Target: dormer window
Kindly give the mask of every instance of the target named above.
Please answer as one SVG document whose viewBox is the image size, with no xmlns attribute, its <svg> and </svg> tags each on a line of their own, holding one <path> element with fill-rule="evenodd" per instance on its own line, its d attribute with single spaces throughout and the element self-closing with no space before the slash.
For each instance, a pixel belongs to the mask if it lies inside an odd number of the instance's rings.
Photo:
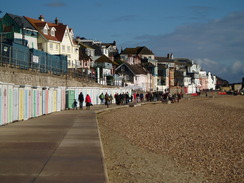
<svg viewBox="0 0 244 183">
<path fill-rule="evenodd" d="M 46 27 L 44 27 L 43 32 L 45 35 L 48 35 L 48 31 Z"/>
<path fill-rule="evenodd" d="M 52 28 L 51 32 L 51 36 L 55 36 L 55 32 Z"/>
<path fill-rule="evenodd" d="M 55 32 L 56 30 L 53 26 L 50 30 L 50 32 L 51 36 L 55 36 Z"/>
<path fill-rule="evenodd" d="M 48 35 L 48 30 L 49 28 L 47 24 L 43 27 L 43 30 L 42 30 L 45 35 Z"/>
</svg>

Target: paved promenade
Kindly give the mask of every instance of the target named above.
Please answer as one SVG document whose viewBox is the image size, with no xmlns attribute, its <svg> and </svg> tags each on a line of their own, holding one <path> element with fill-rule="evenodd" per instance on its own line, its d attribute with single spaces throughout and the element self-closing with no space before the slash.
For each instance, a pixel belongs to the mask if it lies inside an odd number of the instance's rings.
<svg viewBox="0 0 244 183">
<path fill-rule="evenodd" d="M 0 126 L 0 183 L 103 183 L 108 182 L 106 171 L 103 160 L 103 153 L 98 130 L 96 116 L 96 112 L 107 109 L 105 105 L 98 105 L 94 106 L 91 106 L 91 110 L 67 110 L 50 114 L 24 121 L 12 123 L 4 126 Z M 117 108 L 117 105 L 113 105 L 108 109 Z"/>
</svg>

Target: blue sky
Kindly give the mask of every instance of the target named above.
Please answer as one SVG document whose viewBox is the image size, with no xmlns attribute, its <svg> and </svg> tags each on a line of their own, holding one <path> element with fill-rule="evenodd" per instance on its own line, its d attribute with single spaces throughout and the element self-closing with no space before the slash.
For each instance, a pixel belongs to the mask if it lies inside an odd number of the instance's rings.
<svg viewBox="0 0 244 183">
<path fill-rule="evenodd" d="M 134 47 L 139 46 L 146 46 L 153 51 L 156 56 L 165 56 L 169 53 L 173 53 L 175 58 L 180 57 L 190 58 L 201 65 L 203 69 L 209 71 L 218 76 L 231 82 L 241 82 L 242 77 L 244 77 L 244 0 L 142 0 L 50 0 L 9 0 L 0 2 L 1 17 L 6 13 L 10 13 L 22 16 L 27 16 L 33 18 L 38 18 L 40 14 L 44 16 L 46 21 L 54 21 L 55 17 L 58 17 L 60 21 L 73 29 L 76 36 L 84 37 L 88 39 L 92 39 L 108 43 L 116 40 L 118 48 Z"/>
</svg>

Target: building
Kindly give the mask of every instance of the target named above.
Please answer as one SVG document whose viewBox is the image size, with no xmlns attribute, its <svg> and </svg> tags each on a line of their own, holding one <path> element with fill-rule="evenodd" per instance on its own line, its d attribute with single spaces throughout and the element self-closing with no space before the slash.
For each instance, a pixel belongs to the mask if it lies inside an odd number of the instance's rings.
<svg viewBox="0 0 244 183">
<path fill-rule="evenodd" d="M 94 68 L 96 69 L 96 73 L 97 83 L 105 85 L 114 85 L 114 77 L 113 77 L 115 73 L 115 69 L 117 65 L 117 63 L 113 61 L 105 55 L 103 55 L 95 61 Z"/>
<path fill-rule="evenodd" d="M 116 68 L 116 74 L 118 74 L 122 79 L 122 86 L 128 86 L 132 89 L 137 90 L 135 89 L 140 89 L 144 91 L 150 91 L 150 75 L 142 65 L 138 64 L 133 64 L 123 63 Z"/>
<path fill-rule="evenodd" d="M 68 68 L 74 68 L 76 69 L 81 67 L 81 64 L 79 60 L 79 47 L 74 38 L 74 33 L 72 29 L 62 23 L 58 22 L 60 21 L 56 17 L 53 23 L 45 21 L 44 16 L 40 15 L 41 16 L 37 19 L 32 18 L 24 16 L 24 17 L 38 32 L 37 41 L 38 45 L 38 49 L 47 53 L 54 55 L 66 55 L 68 59 Z"/>
<path fill-rule="evenodd" d="M 0 20 L 0 26 L 1 38 L 1 42 L 2 42 L 7 39 L 12 41 L 21 43 L 22 44 L 31 48 L 37 49 L 38 41 L 37 43 L 38 32 L 34 26 L 30 23 L 22 16 L 14 15 L 15 14 L 6 13 Z"/>
</svg>

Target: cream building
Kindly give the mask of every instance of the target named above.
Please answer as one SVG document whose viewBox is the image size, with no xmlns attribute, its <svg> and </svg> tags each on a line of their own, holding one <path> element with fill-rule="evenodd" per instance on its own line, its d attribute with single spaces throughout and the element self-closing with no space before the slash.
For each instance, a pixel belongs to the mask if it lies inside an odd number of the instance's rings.
<svg viewBox="0 0 244 183">
<path fill-rule="evenodd" d="M 57 18 L 55 19 L 55 23 L 53 23 L 45 22 L 44 18 L 42 15 L 38 18 L 40 19 L 35 19 L 27 17 L 25 17 L 36 29 L 39 33 L 37 40 L 38 45 L 38 49 L 50 54 L 55 55 L 65 55 L 67 56 L 68 64 L 68 68 L 80 68 L 79 53 L 79 47 L 77 43 L 76 42 L 75 43 L 73 30 L 66 25 L 59 23 Z"/>
</svg>

